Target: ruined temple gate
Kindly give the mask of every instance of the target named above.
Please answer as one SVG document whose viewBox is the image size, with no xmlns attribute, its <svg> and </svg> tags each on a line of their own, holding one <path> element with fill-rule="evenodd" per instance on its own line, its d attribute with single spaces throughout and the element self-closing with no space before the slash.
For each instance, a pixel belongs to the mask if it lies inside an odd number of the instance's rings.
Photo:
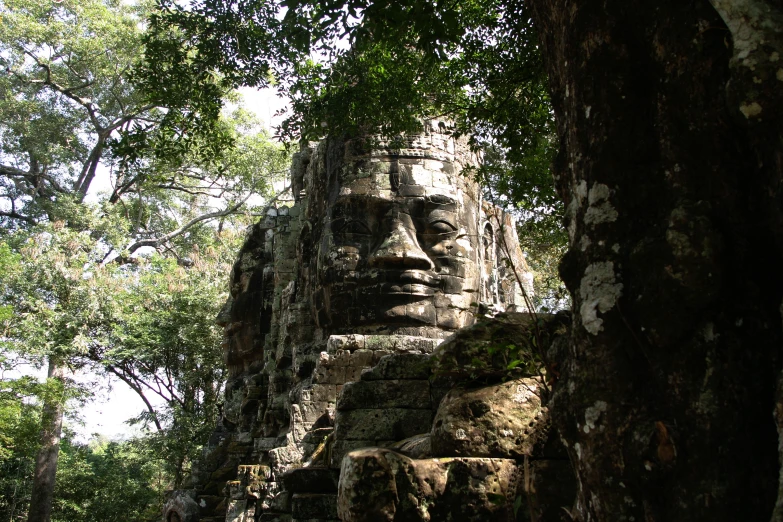
<svg viewBox="0 0 783 522">
<path fill-rule="evenodd" d="M 223 416 L 192 476 L 192 490 L 174 495 L 165 507 L 164 520 L 209 521 L 338 520 L 336 492 L 343 456 L 355 449 L 392 446 L 411 456 L 430 456 L 429 434 L 442 397 L 454 386 L 453 380 L 433 378 L 428 360 L 436 347 L 486 314 L 526 311 L 523 292 L 531 293 L 531 276 L 521 253 L 511 216 L 483 200 L 477 184 L 461 173 L 478 162 L 464 140 L 454 140 L 444 122 L 428 121 L 422 133 L 392 144 L 371 139 L 327 140 L 304 147 L 294 158 L 291 170 L 293 205 L 274 208 L 251 229 L 232 271 L 230 297 L 218 320 L 225 328 L 225 354 L 229 372 Z M 485 458 L 477 464 L 467 459 L 459 465 L 468 470 L 488 465 L 501 494 L 512 497 L 517 465 L 514 460 Z M 530 427 L 541 417 L 541 402 L 519 386 L 514 401 L 534 409 Z M 421 472 L 434 476 L 457 472 L 448 466 Z M 354 520 L 350 507 L 341 506 L 341 517 Z M 509 456 L 498 449 L 486 455 Z M 397 459 L 392 452 L 381 459 Z"/>
</svg>

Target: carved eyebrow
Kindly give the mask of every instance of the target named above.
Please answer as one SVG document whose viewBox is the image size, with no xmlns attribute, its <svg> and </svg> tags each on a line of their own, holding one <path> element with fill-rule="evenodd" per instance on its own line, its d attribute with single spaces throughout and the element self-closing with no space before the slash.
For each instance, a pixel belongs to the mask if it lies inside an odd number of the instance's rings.
<svg viewBox="0 0 783 522">
<path fill-rule="evenodd" d="M 457 202 L 456 200 L 450 197 L 443 195 L 432 195 L 426 197 L 425 202 L 429 205 L 445 206 L 452 205 L 456 206 Z"/>
</svg>

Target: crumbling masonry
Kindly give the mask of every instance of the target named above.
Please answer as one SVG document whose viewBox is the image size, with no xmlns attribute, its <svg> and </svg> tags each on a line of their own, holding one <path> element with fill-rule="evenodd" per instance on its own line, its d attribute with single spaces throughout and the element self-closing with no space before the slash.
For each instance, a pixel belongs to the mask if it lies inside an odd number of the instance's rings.
<svg viewBox="0 0 783 522">
<path fill-rule="evenodd" d="M 536 318 L 527 314 L 520 282 L 530 295 L 530 279 L 510 215 L 482 200 L 479 187 L 461 172 L 478 162 L 464 141 L 452 139 L 444 122 L 429 121 L 421 134 L 390 145 L 369 139 L 327 140 L 304 148 L 295 156 L 291 171 L 294 204 L 273 209 L 250 232 L 231 273 L 231 295 L 218 320 L 225 328 L 225 354 L 230 376 L 222 418 L 192 476 L 192 490 L 172 495 L 164 511 L 164 520 L 216 522 L 347 520 L 511 520 L 522 512 L 558 521 L 561 513 L 558 496 L 535 494 L 548 488 L 539 478 L 554 473 L 568 481 L 570 471 L 549 429 L 541 380 L 529 374 L 504 372 L 508 361 L 497 361 L 497 346 L 513 347 L 535 331 Z M 546 331 L 561 329 L 562 321 L 548 316 Z M 496 320 L 478 321 L 504 311 Z"/>
</svg>

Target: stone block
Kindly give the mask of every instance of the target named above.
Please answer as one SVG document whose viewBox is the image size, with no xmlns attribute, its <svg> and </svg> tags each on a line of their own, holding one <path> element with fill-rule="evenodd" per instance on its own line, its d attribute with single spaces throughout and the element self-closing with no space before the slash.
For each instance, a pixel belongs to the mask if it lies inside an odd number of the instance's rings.
<svg viewBox="0 0 783 522">
<path fill-rule="evenodd" d="M 418 434 L 427 432 L 431 429 L 432 413 L 431 409 L 415 409 L 388 408 L 384 409 L 360 409 L 336 412 L 335 421 L 335 439 L 340 440 L 389 440 L 398 441 Z"/>
<path fill-rule="evenodd" d="M 350 365 L 350 360 L 351 352 L 344 349 L 340 349 L 330 354 L 330 365 L 333 367 L 344 367 Z"/>
<path fill-rule="evenodd" d="M 354 440 L 336 440 L 333 444 L 331 454 L 331 460 L 330 467 L 339 470 L 343 457 L 351 452 L 355 450 L 373 447 L 390 447 L 394 445 L 396 441 Z"/>
<path fill-rule="evenodd" d="M 377 408 L 416 408 L 420 409 L 431 408 L 429 384 L 427 380 L 362 380 L 348 383 L 343 386 L 337 402 L 337 410 L 347 410 Z"/>
<path fill-rule="evenodd" d="M 292 518 L 296 520 L 309 519 L 337 519 L 337 494 L 303 493 L 295 493 L 292 498 Z"/>
<path fill-rule="evenodd" d="M 549 424 L 545 409 L 541 405 L 541 384 L 537 378 L 522 378 L 498 384 L 475 388 L 453 388 L 440 403 L 432 427 L 431 449 L 434 455 L 440 457 L 456 457 L 461 456 L 515 458 L 536 455 L 536 449 L 540 451 L 547 439 Z"/>
<path fill-rule="evenodd" d="M 378 350 L 374 350 L 373 353 L 373 366 L 378 363 L 382 359 L 387 356 L 392 355 L 395 353 L 390 350 L 386 350 L 380 349 Z"/>
<path fill-rule="evenodd" d="M 351 353 L 349 365 L 353 367 L 363 368 L 372 366 L 373 362 L 374 355 L 372 350 L 363 349 L 359 349 Z"/>
<path fill-rule="evenodd" d="M 424 354 L 411 354 L 399 354 L 386 356 L 380 359 L 377 365 L 369 371 L 362 373 L 361 380 L 366 381 L 384 380 L 405 379 L 417 379 L 424 380 L 429 378 L 431 373 L 430 366 L 430 355 Z"/>
<path fill-rule="evenodd" d="M 310 400 L 317 402 L 335 402 L 337 397 L 336 385 L 332 384 L 314 384 L 310 393 Z"/>
<path fill-rule="evenodd" d="M 327 342 L 327 353 L 334 353 L 339 350 L 350 350 L 350 351 L 364 348 L 364 335 L 331 335 Z"/>
<path fill-rule="evenodd" d="M 228 522 L 253 522 L 255 519 L 255 510 L 253 505 L 249 509 L 247 505 L 247 500 L 231 500 L 228 504 L 225 521 Z"/>
<path fill-rule="evenodd" d="M 514 505 L 520 473 L 516 461 L 509 459 L 461 458 L 416 460 L 387 449 L 370 448 L 349 453 L 342 461 L 338 498 L 338 512 L 342 522 L 400 522 L 457 520 L 467 522 L 510 522 L 514 520 Z"/>
<path fill-rule="evenodd" d="M 270 468 L 274 476 L 279 477 L 293 465 L 300 462 L 303 458 L 303 454 L 297 446 L 293 445 L 289 445 L 271 450 L 268 453 L 270 460 Z"/>
<path fill-rule="evenodd" d="M 348 383 L 358 381 L 361 379 L 361 375 L 363 371 L 367 367 L 353 367 L 349 366 L 349 367 L 344 368 L 343 379 L 342 383 Z"/>
<path fill-rule="evenodd" d="M 371 350 L 383 350 L 395 353 L 430 353 L 442 340 L 409 335 L 369 335 L 365 337 L 365 348 Z"/>
<path fill-rule="evenodd" d="M 335 402 L 311 402 L 299 405 L 303 420 L 310 425 L 317 422 L 321 425 L 322 421 L 331 426 L 333 423 L 335 407 Z"/>
</svg>

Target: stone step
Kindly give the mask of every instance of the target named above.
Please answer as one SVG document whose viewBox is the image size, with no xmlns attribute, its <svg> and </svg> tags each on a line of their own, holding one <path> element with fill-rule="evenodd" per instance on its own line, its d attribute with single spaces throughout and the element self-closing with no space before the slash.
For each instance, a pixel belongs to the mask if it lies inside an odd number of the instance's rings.
<svg viewBox="0 0 783 522">
<path fill-rule="evenodd" d="M 356 382 L 345 383 L 338 398 L 336 407 L 339 411 L 363 409 L 401 408 L 418 409 L 431 409 L 430 396 L 430 385 L 428 380 L 364 380 Z"/>
<path fill-rule="evenodd" d="M 338 519 L 337 510 L 337 494 L 295 493 L 292 498 L 292 519 L 297 520 L 327 519 Z"/>
</svg>

